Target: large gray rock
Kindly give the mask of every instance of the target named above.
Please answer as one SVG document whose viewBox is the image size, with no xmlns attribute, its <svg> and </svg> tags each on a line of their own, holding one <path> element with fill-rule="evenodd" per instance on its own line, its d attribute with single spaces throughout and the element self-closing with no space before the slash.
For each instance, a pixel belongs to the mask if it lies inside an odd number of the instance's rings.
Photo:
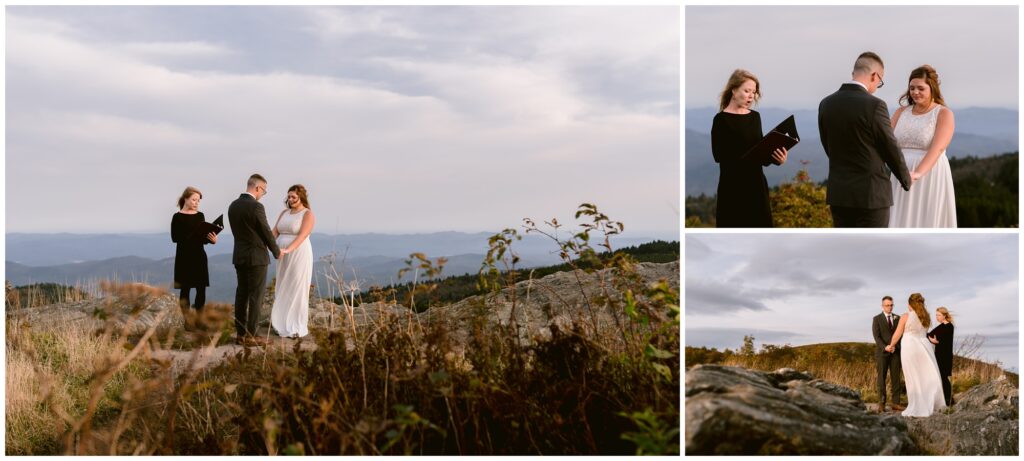
<svg viewBox="0 0 1024 461">
<path fill-rule="evenodd" d="M 697 365 L 686 371 L 686 420 L 685 437 L 686 455 L 905 455 L 919 452 L 908 434 L 903 417 L 892 415 L 882 416 L 868 413 L 858 393 L 842 386 L 814 379 L 809 375 L 789 369 L 769 373 L 718 365 Z"/>
<path fill-rule="evenodd" d="M 927 418 L 908 418 L 909 434 L 925 453 L 943 455 L 1019 455 L 1019 414 L 1018 389 L 1004 378 L 973 387 L 959 396 L 955 404 L 946 412 L 933 415 Z"/>
<path fill-rule="evenodd" d="M 619 325 L 628 321 L 621 305 L 614 308 L 597 301 L 607 294 L 618 300 L 620 295 L 613 287 L 616 275 L 614 271 L 607 269 L 590 273 L 569 271 L 558 272 L 538 279 L 530 279 L 528 269 L 522 272 L 523 280 L 497 294 L 474 296 L 447 306 L 432 307 L 422 317 L 429 321 L 444 321 L 452 324 L 451 330 L 464 342 L 470 330 L 467 326 L 478 315 L 483 314 L 489 326 L 508 326 L 514 321 L 521 343 L 526 344 L 548 341 L 553 337 L 553 329 L 567 331 L 578 329 L 612 338 L 619 336 Z M 667 263 L 639 263 L 634 267 L 638 279 L 648 286 L 664 279 L 673 290 L 679 291 L 679 261 Z M 651 315 L 665 317 L 666 312 L 655 312 Z M 653 318 L 654 322 L 667 318 Z M 639 299 L 642 293 L 634 293 Z"/>
</svg>

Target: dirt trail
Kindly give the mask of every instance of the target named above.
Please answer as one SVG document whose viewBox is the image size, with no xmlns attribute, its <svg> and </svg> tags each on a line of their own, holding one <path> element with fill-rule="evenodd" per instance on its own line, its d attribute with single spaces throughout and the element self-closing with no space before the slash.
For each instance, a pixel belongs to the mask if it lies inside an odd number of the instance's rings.
<svg viewBox="0 0 1024 461">
<path fill-rule="evenodd" d="M 153 353 L 153 358 L 157 360 L 171 360 L 172 373 L 177 376 L 186 371 L 190 363 L 195 360 L 194 368 L 200 370 L 215 367 L 244 350 L 243 346 L 232 343 L 213 347 L 205 345 L 190 350 L 172 349 L 161 349 Z M 301 350 L 308 351 L 316 350 L 317 346 L 311 334 L 301 339 L 293 339 L 280 337 L 269 331 L 269 327 L 263 327 L 260 332 L 260 336 L 269 340 L 269 344 L 265 347 L 252 347 L 254 359 L 262 359 L 265 352 L 271 354 L 270 360 L 274 355 L 291 354 L 296 344 L 300 344 Z"/>
</svg>

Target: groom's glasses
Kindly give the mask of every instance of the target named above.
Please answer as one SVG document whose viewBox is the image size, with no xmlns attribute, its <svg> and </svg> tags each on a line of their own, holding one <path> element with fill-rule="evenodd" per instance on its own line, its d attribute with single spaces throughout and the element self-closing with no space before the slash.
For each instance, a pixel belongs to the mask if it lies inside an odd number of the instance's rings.
<svg viewBox="0 0 1024 461">
<path fill-rule="evenodd" d="M 879 79 L 879 83 L 877 87 L 875 88 L 881 88 L 884 86 L 884 82 L 881 76 L 881 75 L 876 72 L 873 73 L 878 76 Z"/>
</svg>

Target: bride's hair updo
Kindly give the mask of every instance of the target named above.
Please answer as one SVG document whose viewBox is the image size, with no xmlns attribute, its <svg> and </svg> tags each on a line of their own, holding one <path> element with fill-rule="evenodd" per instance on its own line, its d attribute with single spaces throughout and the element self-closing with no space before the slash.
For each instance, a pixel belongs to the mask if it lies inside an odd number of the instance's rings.
<svg viewBox="0 0 1024 461">
<path fill-rule="evenodd" d="M 947 322 L 951 324 L 954 324 L 953 317 L 950 313 L 946 307 L 940 307 L 936 309 L 937 312 L 942 313 Z"/>
<path fill-rule="evenodd" d="M 930 325 L 930 318 L 925 306 L 925 300 L 920 293 L 915 293 L 910 296 L 908 302 L 910 306 L 918 317 L 923 327 L 928 328 Z"/>
<path fill-rule="evenodd" d="M 940 89 L 940 82 L 936 70 L 929 65 L 925 64 L 915 69 L 910 74 L 908 81 L 908 87 L 910 81 L 917 78 L 923 79 L 929 85 L 932 98 L 937 104 L 945 105 Z M 900 105 L 913 105 L 913 100 L 911 97 L 909 87 L 907 92 L 901 96 L 899 101 Z"/>
<path fill-rule="evenodd" d="M 290 187 L 286 192 L 295 192 L 301 202 L 305 208 L 310 208 L 308 200 L 307 190 L 302 184 L 297 184 Z M 291 207 L 288 203 L 287 197 L 284 202 L 286 206 L 290 209 Z"/>
</svg>

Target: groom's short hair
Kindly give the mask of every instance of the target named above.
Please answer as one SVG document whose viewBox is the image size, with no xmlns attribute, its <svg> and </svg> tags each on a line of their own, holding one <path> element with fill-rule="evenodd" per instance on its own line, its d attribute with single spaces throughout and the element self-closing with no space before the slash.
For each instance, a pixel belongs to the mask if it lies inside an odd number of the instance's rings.
<svg viewBox="0 0 1024 461">
<path fill-rule="evenodd" d="M 891 296 L 885 295 L 887 296 L 883 296 L 882 300 L 883 302 L 887 300 L 892 301 L 893 301 L 893 298 Z"/>
<path fill-rule="evenodd" d="M 866 74 L 873 71 L 872 66 L 873 63 L 877 63 L 878 66 L 884 69 L 884 64 L 880 57 L 875 52 L 867 51 L 860 54 L 855 62 L 855 65 L 853 71 L 854 74 Z"/>
<path fill-rule="evenodd" d="M 267 182 L 264 177 L 259 174 L 254 174 L 249 177 L 247 184 L 247 188 L 253 188 L 260 184 L 266 184 Z"/>
</svg>

